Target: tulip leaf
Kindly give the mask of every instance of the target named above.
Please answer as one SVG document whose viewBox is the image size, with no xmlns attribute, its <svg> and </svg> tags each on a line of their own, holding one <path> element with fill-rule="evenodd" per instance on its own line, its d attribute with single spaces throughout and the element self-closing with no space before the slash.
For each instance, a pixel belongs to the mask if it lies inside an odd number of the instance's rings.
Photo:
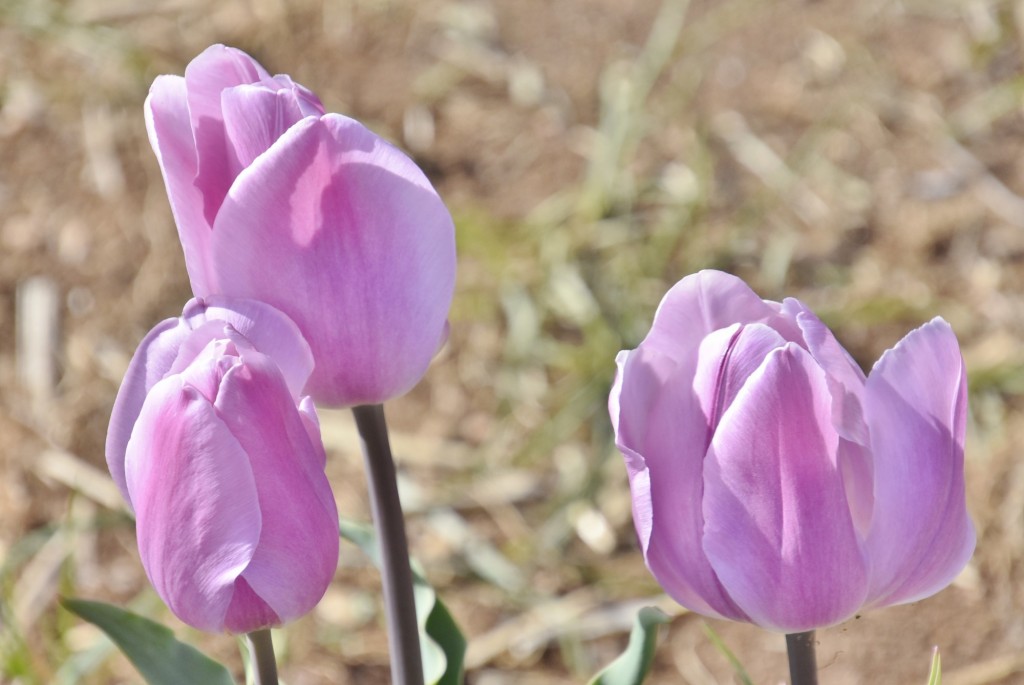
<svg viewBox="0 0 1024 685">
<path fill-rule="evenodd" d="M 933 652 L 933 657 L 928 681 L 928 685 L 941 685 L 941 661 L 938 647 L 936 647 Z"/>
<path fill-rule="evenodd" d="M 625 651 L 590 681 L 589 685 L 641 685 L 650 670 L 655 651 L 658 626 L 670 621 L 670 617 L 655 607 L 644 607 L 638 613 Z"/>
<path fill-rule="evenodd" d="M 425 681 L 427 685 L 461 685 L 466 647 L 466 640 L 447 608 L 427 581 L 416 562 L 412 561 L 414 593 Z M 380 551 L 372 527 L 343 519 L 339 522 L 341 537 L 356 545 L 379 567 L 380 563 Z"/>
<path fill-rule="evenodd" d="M 62 599 L 61 603 L 66 609 L 99 628 L 114 642 L 138 670 L 148 685 L 179 685 L 183 683 L 202 683 L 212 685 L 234 685 L 234 680 L 226 668 L 189 645 L 179 642 L 169 628 L 155 622 L 109 604 L 75 599 Z"/>
</svg>

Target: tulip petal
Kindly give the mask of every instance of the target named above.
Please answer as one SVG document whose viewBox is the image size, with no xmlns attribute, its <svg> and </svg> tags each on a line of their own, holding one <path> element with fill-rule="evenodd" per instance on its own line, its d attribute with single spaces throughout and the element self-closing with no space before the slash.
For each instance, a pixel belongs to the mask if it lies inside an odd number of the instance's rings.
<svg viewBox="0 0 1024 685">
<path fill-rule="evenodd" d="M 783 311 L 794 319 L 802 332 L 807 349 L 826 373 L 829 388 L 833 398 L 833 420 L 841 436 L 864 446 L 868 444 L 867 428 L 863 416 L 863 397 L 866 378 L 862 370 L 845 349 L 839 343 L 829 328 L 810 310 L 801 301 L 788 297 L 783 304 Z"/>
<path fill-rule="evenodd" d="M 273 90 L 261 84 L 236 86 L 225 90 L 221 97 L 223 121 L 228 141 L 234 154 L 229 155 L 232 165 L 231 177 L 236 176 L 242 169 L 250 165 L 255 158 L 264 152 L 289 128 L 305 116 L 293 90 Z"/>
<path fill-rule="evenodd" d="M 449 212 L 421 172 L 409 158 L 353 120 L 330 113 L 319 119 L 308 117 L 291 127 L 270 149 L 239 175 L 216 220 L 212 252 L 223 294 L 262 300 L 287 313 L 303 332 L 318 362 L 305 392 L 328 405 L 375 404 L 408 391 L 426 371 L 444 329 L 454 287 L 455 257 L 454 230 Z"/>
<path fill-rule="evenodd" d="M 782 305 L 783 312 L 795 320 L 802 332 L 806 348 L 825 372 L 832 399 L 832 420 L 840 436 L 839 460 L 854 521 L 862 537 L 867 534 L 873 507 L 873 476 L 867 425 L 863 410 L 866 377 L 861 369 L 845 349 L 839 343 L 829 328 L 804 304 L 794 298 L 787 298 Z"/>
<path fill-rule="evenodd" d="M 214 411 L 214 407 L 178 377 L 170 377 L 156 384 L 148 395 L 128 445 L 125 465 L 128 491 L 135 506 L 140 556 L 152 583 L 171 610 L 190 625 L 212 632 L 220 631 L 234 592 L 235 580 L 249 564 L 260 538 L 261 518 L 255 482 L 244 450 Z"/>
<path fill-rule="evenodd" d="M 831 625 L 854 615 L 867 593 L 867 568 L 851 518 L 836 460 L 839 436 L 832 425 L 829 393 L 824 373 L 804 349 L 792 343 L 770 353 L 759 370 L 748 379 L 724 415 L 712 440 L 704 466 L 704 550 L 726 591 L 756 625 L 789 633 Z"/>
<path fill-rule="evenodd" d="M 320 471 L 326 468 L 326 455 L 321 434 L 319 418 L 312 398 L 305 396 L 300 399 L 298 407 L 299 413 L 310 439 L 310 441 L 318 457 L 317 463 Z"/>
<path fill-rule="evenodd" d="M 691 389 L 694 361 L 678 363 L 656 350 L 642 346 L 635 351 L 620 353 L 617 359 L 619 370 L 610 398 L 610 408 L 618 446 L 625 457 L 630 480 L 634 519 L 648 567 L 665 590 L 682 605 L 706 615 L 743 620 L 745 616 L 722 589 L 701 548 L 703 521 L 700 507 L 702 462 L 708 429 L 698 402 Z"/>
<path fill-rule="evenodd" d="M 207 260 L 212 222 L 206 220 L 203 210 L 204 202 L 203 195 L 195 183 L 198 165 L 188 109 L 185 78 L 165 75 L 155 79 L 144 105 L 145 119 L 149 139 L 161 169 L 184 254 L 190 280 L 196 293 L 209 290 Z"/>
<path fill-rule="evenodd" d="M 870 602 L 878 606 L 909 602 L 926 597 L 945 587 L 968 562 L 975 547 L 975 533 L 965 506 L 964 454 L 967 402 L 966 374 L 955 335 L 946 322 L 937 318 L 912 332 L 879 359 L 868 378 L 866 389 L 866 413 L 874 456 L 875 506 L 867 546 L 872 562 Z"/>
<path fill-rule="evenodd" d="M 704 440 L 690 445 L 703 456 L 709 444 L 712 433 L 718 424 L 725 409 L 730 406 L 747 380 L 760 366 L 771 351 L 782 346 L 787 342 L 773 329 L 761 324 L 735 324 L 710 334 L 700 343 L 696 373 L 692 384 L 706 418 L 707 431 Z"/>
<path fill-rule="evenodd" d="M 179 348 L 189 335 L 190 329 L 179 319 L 174 318 L 165 320 L 153 328 L 140 343 L 131 360 L 113 406 L 105 446 L 106 461 L 113 479 L 131 508 L 131 502 L 125 480 L 125 456 L 127 446 L 149 390 L 169 372 L 178 353 Z"/>
<path fill-rule="evenodd" d="M 685 359 L 692 356 L 699 341 L 711 332 L 738 323 L 765 323 L 778 331 L 788 341 L 800 340 L 799 332 L 790 320 L 780 315 L 778 306 L 760 299 L 740 278 L 719 271 L 705 270 L 684 278 L 669 290 L 658 307 L 652 328 L 641 346 L 654 348 L 676 359 Z"/>
<path fill-rule="evenodd" d="M 254 60 L 241 50 L 220 45 L 212 45 L 187 65 L 184 78 L 187 88 L 187 101 L 198 164 L 194 183 L 203 196 L 203 212 L 207 225 L 212 226 L 218 211 L 235 175 L 233 171 L 232 151 L 228 149 L 223 115 L 221 109 L 221 95 L 223 90 L 236 86 L 270 80 L 270 75 Z"/>
<path fill-rule="evenodd" d="M 250 588 L 285 622 L 306 613 L 320 600 L 334 574 L 337 565 L 339 540 L 337 511 L 332 492 L 323 469 L 323 456 L 314 445 L 280 373 L 269 358 L 259 353 L 242 351 L 244 363 L 225 374 L 216 403 L 219 414 L 248 455 L 262 513 L 262 527 L 257 550 L 242 575 Z M 243 612 L 234 618 L 243 627 L 251 625 Z M 238 626 L 228 625 L 229 630 L 238 630 Z"/>
<path fill-rule="evenodd" d="M 322 102 L 316 94 L 304 86 L 293 81 L 288 75 L 282 74 L 277 74 L 272 79 L 274 90 L 288 90 L 292 92 L 298 107 L 303 117 L 308 116 L 314 116 L 319 117 L 326 113 L 325 112 Z"/>
<path fill-rule="evenodd" d="M 239 298 L 231 298 L 214 295 L 200 299 L 194 299 L 187 304 L 181 316 L 195 329 L 210 321 L 217 321 L 229 325 L 248 340 L 256 350 L 273 359 L 283 374 L 294 399 L 298 399 L 314 367 L 312 352 L 297 325 L 283 312 L 263 302 Z M 191 360 L 183 355 L 182 361 L 188 364 Z"/>
<path fill-rule="evenodd" d="M 644 555 L 648 549 L 653 521 L 653 508 L 651 503 L 649 474 L 645 458 L 639 453 L 645 449 L 649 434 L 648 420 L 651 415 L 653 403 L 660 393 L 660 389 L 671 376 L 677 365 L 674 361 L 654 351 L 648 352 L 642 348 L 634 351 L 622 351 L 616 356 L 617 372 L 609 397 L 609 411 L 617 445 L 624 457 L 631 489 L 634 521 Z"/>
</svg>

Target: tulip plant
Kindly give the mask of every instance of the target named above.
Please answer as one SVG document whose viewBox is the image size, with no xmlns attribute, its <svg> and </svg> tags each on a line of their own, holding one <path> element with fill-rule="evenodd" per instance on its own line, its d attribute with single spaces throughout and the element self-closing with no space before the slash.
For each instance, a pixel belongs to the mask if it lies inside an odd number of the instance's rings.
<svg viewBox="0 0 1024 685">
<path fill-rule="evenodd" d="M 340 534 L 365 548 L 381 565 L 394 683 L 421 685 L 437 644 L 420 644 L 425 631 L 446 632 L 445 665 L 428 682 L 460 683 L 462 635 L 424 580 L 412 572 L 382 404 L 416 385 L 446 337 L 455 276 L 455 239 L 452 218 L 425 175 L 406 155 L 350 118 L 326 112 L 315 94 L 233 48 L 214 45 L 193 60 L 181 76 L 158 76 L 144 105 L 147 130 L 162 171 L 195 297 L 178 317 L 159 323 L 141 342 L 128 368 L 112 412 L 106 448 L 109 471 L 135 517 L 140 560 L 158 595 L 182 621 L 201 630 L 247 635 L 255 683 L 278 682 L 269 631 L 310 611 L 321 599 L 336 570 Z M 801 301 L 763 301 L 735 276 L 707 270 L 680 280 L 664 297 L 650 332 L 635 350 L 621 352 L 609 403 L 611 423 L 629 475 L 635 525 L 644 561 L 664 590 L 682 606 L 707 616 L 747 622 L 787 635 L 793 684 L 817 683 L 813 630 L 848 620 L 860 611 L 919 600 L 942 590 L 969 561 L 976 540 L 966 509 L 963 460 L 967 391 L 959 345 L 949 325 L 937 318 L 910 333 L 865 375 L 822 322 Z M 164 628 L 112 607 L 69 599 L 66 606 L 105 629 L 152 683 L 232 682 L 226 671 L 178 642 Z M 352 408 L 363 443 L 376 535 L 339 523 L 314 404 Z M 606 685 L 636 685 L 646 677 L 663 614 L 645 609 L 624 655 L 591 681 Z"/>
</svg>

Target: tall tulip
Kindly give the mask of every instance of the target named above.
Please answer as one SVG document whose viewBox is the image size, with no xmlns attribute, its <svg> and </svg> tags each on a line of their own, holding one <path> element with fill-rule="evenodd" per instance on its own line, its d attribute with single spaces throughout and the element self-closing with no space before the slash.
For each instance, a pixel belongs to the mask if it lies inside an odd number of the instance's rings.
<svg viewBox="0 0 1024 685">
<path fill-rule="evenodd" d="M 220 301 L 212 303 L 190 301 L 182 318 L 162 322 L 139 346 L 116 402 L 108 438 L 107 457 L 111 472 L 134 512 L 141 560 L 154 587 L 174 613 L 186 623 L 206 631 L 252 632 L 295 619 L 312 609 L 324 593 L 336 569 L 339 542 L 336 505 L 324 471 L 325 456 L 311 399 L 297 395 L 312 366 L 308 348 L 291 321 L 263 303 Z"/>
<path fill-rule="evenodd" d="M 215 44 L 190 62 L 183 76 L 159 76 L 153 84 L 145 108 L 150 140 L 159 160 L 181 240 L 194 293 L 201 297 L 217 294 L 262 300 L 285 312 L 297 323 L 312 349 L 316 364 L 306 391 L 319 401 L 340 406 L 378 403 L 407 391 L 421 378 L 447 333 L 447 315 L 454 289 L 455 257 L 454 230 L 450 214 L 420 169 L 407 156 L 351 118 L 325 112 L 317 96 L 285 76 L 271 76 L 255 60 L 239 50 Z"/>
<path fill-rule="evenodd" d="M 966 376 L 955 334 L 939 317 L 910 333 L 882 356 L 866 377 L 826 326 L 802 303 L 792 298 L 780 303 L 762 300 L 737 277 L 706 270 L 683 279 L 663 298 L 650 332 L 636 350 L 621 352 L 609 406 L 617 443 L 628 469 L 637 532 L 649 570 L 675 601 L 699 613 L 753 623 L 769 629 L 794 634 L 843 622 L 862 609 L 911 602 L 931 595 L 948 585 L 973 554 L 976 534 L 966 511 L 963 454 L 967 405 Z"/>
</svg>

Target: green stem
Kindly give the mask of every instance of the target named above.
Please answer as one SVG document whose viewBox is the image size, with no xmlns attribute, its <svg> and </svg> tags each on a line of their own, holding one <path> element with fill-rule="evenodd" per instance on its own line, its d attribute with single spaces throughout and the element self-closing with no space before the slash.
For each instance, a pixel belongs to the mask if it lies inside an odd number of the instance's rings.
<svg viewBox="0 0 1024 685">
<path fill-rule="evenodd" d="M 420 685 L 424 683 L 410 561 L 401 505 L 398 492 L 395 466 L 390 447 L 383 405 L 366 405 L 353 408 L 356 424 L 363 442 L 363 449 L 369 487 L 371 509 L 381 553 L 381 569 L 393 685 Z"/>
<path fill-rule="evenodd" d="M 791 685 L 817 685 L 818 681 L 815 648 L 815 634 L 814 630 L 805 632 L 786 635 L 787 648 L 791 680 Z"/>
<path fill-rule="evenodd" d="M 249 647 L 254 678 L 254 685 L 278 685 L 278 676 L 270 629 L 260 629 L 247 634 L 247 642 Z"/>
</svg>

